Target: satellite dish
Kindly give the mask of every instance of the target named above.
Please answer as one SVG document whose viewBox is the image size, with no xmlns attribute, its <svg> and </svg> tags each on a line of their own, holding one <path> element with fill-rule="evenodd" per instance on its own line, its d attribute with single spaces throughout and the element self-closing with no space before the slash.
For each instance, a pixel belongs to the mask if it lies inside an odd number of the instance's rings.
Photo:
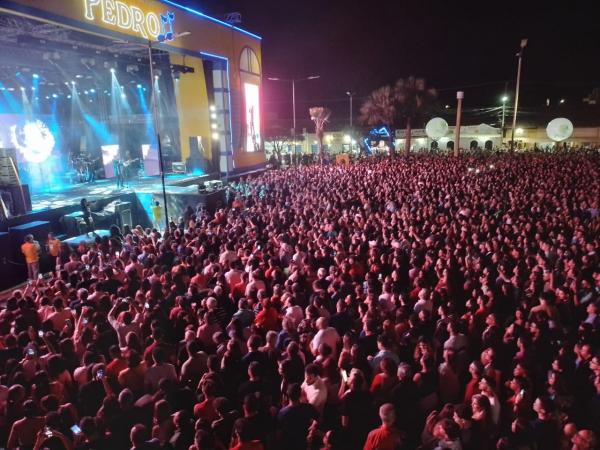
<svg viewBox="0 0 600 450">
<path fill-rule="evenodd" d="M 573 125 L 571 121 L 565 118 L 556 118 L 549 122 L 546 129 L 547 135 L 551 140 L 558 142 L 563 141 L 567 139 L 572 135 L 573 131 Z"/>
<path fill-rule="evenodd" d="M 429 121 L 426 125 L 425 129 L 427 136 L 431 139 L 435 141 L 445 136 L 448 132 L 449 127 L 447 122 L 443 118 L 434 118 Z"/>
</svg>

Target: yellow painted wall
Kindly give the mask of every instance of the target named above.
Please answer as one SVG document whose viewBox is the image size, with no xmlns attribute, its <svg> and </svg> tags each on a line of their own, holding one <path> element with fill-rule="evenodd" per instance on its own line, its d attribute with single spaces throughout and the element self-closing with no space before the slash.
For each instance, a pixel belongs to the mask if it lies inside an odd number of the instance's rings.
<svg viewBox="0 0 600 450">
<path fill-rule="evenodd" d="M 230 85 L 233 95 L 243 95 L 239 66 L 239 60 L 242 49 L 247 46 L 254 50 L 262 67 L 261 44 L 260 40 L 233 29 L 229 26 L 214 22 L 207 18 L 193 13 L 183 8 L 155 0 L 119 0 L 127 5 L 138 8 L 144 12 L 159 14 L 171 11 L 176 14 L 174 29 L 175 33 L 190 32 L 189 36 L 182 36 L 161 48 L 179 48 L 199 53 L 203 52 L 228 58 L 230 65 Z M 124 29 L 103 22 L 100 6 L 95 8 L 94 20 L 90 21 L 85 18 L 85 0 L 12 0 L 8 3 L 0 2 L 0 10 L 16 12 L 37 19 L 45 20 L 76 29 L 103 35 L 103 29 L 142 39 L 141 35 L 128 29 Z M 207 135 L 205 128 L 211 126 L 208 117 L 208 108 L 201 112 L 204 116 L 198 118 L 194 117 L 199 112 L 200 104 L 193 104 L 194 97 L 185 95 L 177 101 L 182 129 L 182 152 L 185 159 L 189 153 L 188 131 L 204 130 L 202 136 Z M 236 147 L 233 151 L 233 158 L 236 169 L 255 165 L 265 161 L 264 152 L 246 154 L 243 148 Z M 201 67 L 193 76 L 187 75 L 182 76 L 182 81 L 188 76 L 190 86 L 185 88 L 186 93 L 191 92 L 198 94 L 198 102 L 207 107 L 204 79 L 200 89 L 192 80 L 203 77 Z M 210 138 L 203 142 L 206 151 L 210 150 Z M 189 56 L 185 61 L 189 65 L 192 60 Z M 14 8 L 11 3 L 20 5 Z M 25 7 L 28 11 L 23 11 L 21 7 Z"/>
<path fill-rule="evenodd" d="M 204 156 L 210 160 L 211 156 L 211 137 L 208 96 L 203 69 L 203 64 L 201 59 L 187 56 L 184 61 L 184 57 L 174 54 L 170 54 L 170 60 L 172 64 L 186 65 L 195 69 L 194 73 L 181 74 L 180 80 L 175 82 L 176 97 L 181 141 L 181 146 L 182 162 L 189 157 L 190 153 L 189 136 L 202 136 L 202 142 L 205 152 Z"/>
</svg>

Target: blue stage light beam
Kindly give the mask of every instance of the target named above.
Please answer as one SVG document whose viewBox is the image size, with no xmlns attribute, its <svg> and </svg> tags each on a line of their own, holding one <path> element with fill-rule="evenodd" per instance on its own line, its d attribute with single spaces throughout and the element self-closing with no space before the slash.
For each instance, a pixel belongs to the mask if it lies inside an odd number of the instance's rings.
<svg viewBox="0 0 600 450">
<path fill-rule="evenodd" d="M 7 112 L 17 114 L 21 114 L 23 110 L 21 103 L 18 102 L 11 91 L 0 81 L 0 91 L 9 108 Z M 14 88 L 9 88 L 12 89 Z"/>
</svg>

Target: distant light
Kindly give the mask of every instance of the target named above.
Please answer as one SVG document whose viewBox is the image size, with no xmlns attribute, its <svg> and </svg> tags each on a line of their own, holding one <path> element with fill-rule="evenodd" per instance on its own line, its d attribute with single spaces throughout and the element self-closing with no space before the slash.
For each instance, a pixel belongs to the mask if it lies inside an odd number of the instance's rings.
<svg viewBox="0 0 600 450">
<path fill-rule="evenodd" d="M 212 137 L 214 140 L 218 140 L 220 137 L 219 133 L 216 132 L 212 134 Z"/>
<path fill-rule="evenodd" d="M 32 77 L 36 79 L 39 78 L 39 75 L 35 73 L 31 76 L 34 76 Z"/>
<path fill-rule="evenodd" d="M 58 98 L 58 95 L 56 94 L 52 94 L 52 98 Z"/>
<path fill-rule="evenodd" d="M 343 143 L 350 143 L 351 141 L 352 140 L 350 135 L 344 135 L 343 141 L 345 142 Z"/>
<path fill-rule="evenodd" d="M 91 93 L 95 93 L 96 92 L 95 89 L 92 88 L 92 90 L 91 88 L 89 92 Z"/>
<path fill-rule="evenodd" d="M 216 107 L 214 105 L 210 105 L 210 108 L 209 108 L 211 112 L 215 112 L 216 111 Z"/>
<path fill-rule="evenodd" d="M 13 87 L 9 87 L 9 88 L 6 89 L 11 92 L 15 90 Z"/>
<path fill-rule="evenodd" d="M 70 99 L 73 97 L 69 94 L 68 96 L 67 94 L 67 98 Z"/>
<path fill-rule="evenodd" d="M 106 90 L 104 90 L 104 94 L 108 94 L 108 91 Z"/>
<path fill-rule="evenodd" d="M 447 109 L 451 108 L 450 107 L 450 105 L 446 104 L 445 107 Z"/>
<path fill-rule="evenodd" d="M 213 129 L 217 129 L 217 124 L 213 123 L 211 125 L 212 130 Z"/>
<path fill-rule="evenodd" d="M 89 92 L 86 90 L 84 90 L 84 94 L 87 95 L 88 95 Z"/>
<path fill-rule="evenodd" d="M 24 92 L 25 90 L 25 88 L 21 86 L 20 89 L 20 90 Z"/>
<path fill-rule="evenodd" d="M 115 72 L 115 68 L 110 68 L 110 72 L 114 74 Z"/>
<path fill-rule="evenodd" d="M 90 99 L 89 101 L 90 103 L 93 102 L 93 99 Z"/>
<path fill-rule="evenodd" d="M 503 96 L 501 99 L 503 103 L 507 101 L 508 101 L 508 97 L 507 96 Z"/>
<path fill-rule="evenodd" d="M 565 103 L 565 99 L 560 99 L 559 103 L 561 104 Z"/>
<path fill-rule="evenodd" d="M 71 81 L 71 85 L 75 85 L 77 83 L 75 81 Z"/>
<path fill-rule="evenodd" d="M 496 167 L 492 164 L 490 164 L 489 167 L 489 169 L 493 169 Z"/>
<path fill-rule="evenodd" d="M 80 79 L 83 78 L 83 75 L 79 74 L 78 75 L 77 73 L 76 78 Z"/>
<path fill-rule="evenodd" d="M 32 86 L 31 89 L 33 91 L 37 90 L 36 89 L 36 87 Z"/>
<path fill-rule="evenodd" d="M 51 98 L 48 96 L 44 96 L 46 97 L 44 98 L 49 100 Z"/>
<path fill-rule="evenodd" d="M 523 128 L 518 128 L 515 130 L 516 134 L 523 134 L 524 131 Z"/>
<path fill-rule="evenodd" d="M 142 85 L 141 84 L 137 84 L 137 88 L 140 89 L 142 88 Z"/>
<path fill-rule="evenodd" d="M 126 94 L 124 93 L 122 93 L 121 96 L 122 99 L 126 99 Z"/>
<path fill-rule="evenodd" d="M 211 119 L 217 119 L 217 114 L 215 113 L 211 113 Z"/>
</svg>

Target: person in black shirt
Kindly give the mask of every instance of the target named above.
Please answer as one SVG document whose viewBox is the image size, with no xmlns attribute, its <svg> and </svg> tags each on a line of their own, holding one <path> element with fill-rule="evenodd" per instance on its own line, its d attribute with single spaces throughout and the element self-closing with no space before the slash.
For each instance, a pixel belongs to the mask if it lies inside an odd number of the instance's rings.
<svg viewBox="0 0 600 450">
<path fill-rule="evenodd" d="M 301 387 L 297 382 L 289 385 L 287 390 L 288 404 L 280 410 L 277 416 L 277 441 L 278 448 L 289 450 L 304 450 L 307 446 L 307 437 L 310 426 L 319 419 L 319 414 L 315 407 L 308 403 L 300 403 L 301 391 Z"/>
</svg>

